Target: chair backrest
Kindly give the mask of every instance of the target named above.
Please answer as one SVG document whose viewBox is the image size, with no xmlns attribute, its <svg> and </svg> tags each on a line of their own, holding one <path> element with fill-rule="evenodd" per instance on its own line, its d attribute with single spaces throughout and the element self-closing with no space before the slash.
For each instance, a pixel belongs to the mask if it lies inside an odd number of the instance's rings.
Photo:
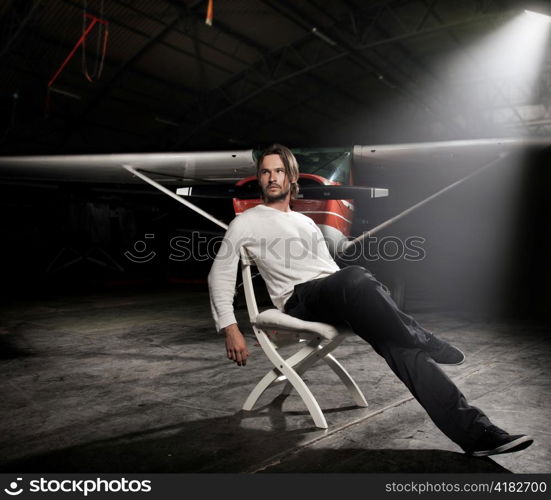
<svg viewBox="0 0 551 500">
<path fill-rule="evenodd" d="M 259 313 L 255 295 L 251 272 L 251 265 L 254 265 L 254 261 L 249 256 L 246 251 L 242 246 L 241 251 L 241 259 L 242 277 L 243 285 L 249 318 L 252 324 L 254 324 Z"/>
</svg>

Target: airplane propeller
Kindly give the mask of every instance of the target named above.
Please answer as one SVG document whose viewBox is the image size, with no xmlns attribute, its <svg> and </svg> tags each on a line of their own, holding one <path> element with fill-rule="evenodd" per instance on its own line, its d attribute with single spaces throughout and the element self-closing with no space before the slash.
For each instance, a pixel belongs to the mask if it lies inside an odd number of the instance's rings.
<svg viewBox="0 0 551 500">
<path fill-rule="evenodd" d="M 356 199 L 361 198 L 372 198 L 388 196 L 388 190 L 383 188 L 377 188 L 361 186 L 348 186 L 328 185 L 310 186 L 301 186 L 297 198 L 301 199 L 324 200 Z M 250 199 L 261 198 L 260 190 L 256 184 L 247 184 L 242 186 L 230 185 L 199 185 L 179 188 L 176 193 L 181 196 L 203 198 L 229 198 Z"/>
</svg>

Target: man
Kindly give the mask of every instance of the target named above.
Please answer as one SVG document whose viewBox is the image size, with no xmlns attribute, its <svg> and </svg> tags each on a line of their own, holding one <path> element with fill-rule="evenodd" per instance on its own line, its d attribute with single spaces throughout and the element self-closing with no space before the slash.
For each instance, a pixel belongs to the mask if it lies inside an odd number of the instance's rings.
<svg viewBox="0 0 551 500">
<path fill-rule="evenodd" d="M 233 300 L 240 249 L 243 245 L 256 262 L 274 305 L 288 314 L 306 320 L 349 325 L 355 333 L 371 344 L 375 351 L 385 359 L 392 370 L 408 388 L 440 429 L 468 453 L 478 457 L 522 450 L 534 442 L 527 435 L 512 435 L 493 425 L 481 410 L 468 404 L 464 396 L 437 364 L 460 364 L 465 359 L 462 352 L 424 329 L 412 318 L 399 310 L 382 285 L 363 267 L 353 266 L 340 269 L 330 255 L 320 230 L 311 219 L 290 209 L 290 201 L 298 192 L 298 167 L 295 157 L 288 148 L 276 144 L 265 150 L 257 160 L 257 175 L 265 203 L 248 210 L 232 220 L 209 274 L 209 288 L 213 315 L 218 331 L 224 330 L 227 357 L 241 366 L 245 366 L 249 353 L 245 340 L 237 325 L 233 311 Z"/>
</svg>

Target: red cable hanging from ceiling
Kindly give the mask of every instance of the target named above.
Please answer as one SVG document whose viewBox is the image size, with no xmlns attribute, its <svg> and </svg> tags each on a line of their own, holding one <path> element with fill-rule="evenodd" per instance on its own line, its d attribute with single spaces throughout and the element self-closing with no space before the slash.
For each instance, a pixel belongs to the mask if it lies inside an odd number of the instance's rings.
<svg viewBox="0 0 551 500">
<path fill-rule="evenodd" d="M 60 66 L 56 71 L 48 83 L 48 91 L 50 90 L 59 76 L 73 57 L 80 46 L 83 45 L 83 54 L 85 51 L 85 43 L 86 39 L 90 34 L 95 26 L 99 24 L 100 30 L 98 37 L 98 48 L 101 44 L 101 54 L 98 59 L 91 76 L 86 68 L 85 53 L 83 61 L 83 71 L 86 78 L 90 81 L 95 81 L 100 78 L 103 68 L 104 60 L 107 48 L 108 33 L 108 21 L 100 17 L 94 16 L 86 12 L 86 1 L 84 1 L 83 18 L 83 29 L 82 34 L 76 43 Z M 86 26 L 86 19 L 90 19 L 90 23 Z M 103 0 L 102 1 L 101 11 L 103 12 Z"/>
</svg>

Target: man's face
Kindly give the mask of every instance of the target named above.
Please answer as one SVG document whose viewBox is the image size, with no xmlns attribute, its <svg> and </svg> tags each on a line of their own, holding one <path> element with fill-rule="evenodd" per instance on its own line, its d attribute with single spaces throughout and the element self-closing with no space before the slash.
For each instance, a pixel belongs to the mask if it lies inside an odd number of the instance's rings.
<svg viewBox="0 0 551 500">
<path fill-rule="evenodd" d="M 290 192 L 290 182 L 286 174 L 284 165 L 279 155 L 274 154 L 265 156 L 259 169 L 258 174 L 258 178 L 265 202 L 275 202 L 284 200 Z"/>
</svg>

